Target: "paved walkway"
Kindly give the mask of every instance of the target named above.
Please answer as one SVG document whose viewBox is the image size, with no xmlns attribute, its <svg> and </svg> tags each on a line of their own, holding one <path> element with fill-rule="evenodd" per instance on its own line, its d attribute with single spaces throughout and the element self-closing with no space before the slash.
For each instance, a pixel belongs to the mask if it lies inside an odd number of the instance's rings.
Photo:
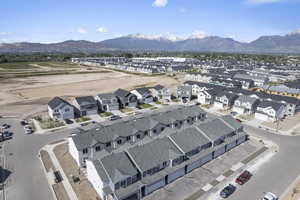
<svg viewBox="0 0 300 200">
<path fill-rule="evenodd" d="M 55 168 L 61 173 L 62 177 L 63 178 L 62 183 L 68 195 L 71 200 L 78 200 L 77 196 L 72 187 L 69 181 L 68 182 L 68 178 L 65 174 L 55 154 L 53 150 L 56 146 L 61 144 L 64 143 L 65 142 L 59 143 L 52 145 L 47 145 L 42 149 L 48 152 L 51 159 Z M 49 177 L 48 175 L 47 178 Z"/>
</svg>

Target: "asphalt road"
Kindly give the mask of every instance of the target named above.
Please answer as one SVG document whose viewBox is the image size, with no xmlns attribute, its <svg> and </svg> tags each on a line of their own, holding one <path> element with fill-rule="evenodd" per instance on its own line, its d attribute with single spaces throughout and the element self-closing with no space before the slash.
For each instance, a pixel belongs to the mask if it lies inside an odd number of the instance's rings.
<svg viewBox="0 0 300 200">
<path fill-rule="evenodd" d="M 70 133 L 67 131 L 63 132 L 59 132 L 41 135 L 34 134 L 30 135 L 25 135 L 23 128 L 20 124 L 18 120 L 8 119 L 0 119 L 0 124 L 7 123 L 12 125 L 10 131 L 14 132 L 13 139 L 6 141 L 3 148 L 6 160 L 5 168 L 11 173 L 8 177 L 6 181 L 5 192 L 6 196 L 5 200 L 53 200 L 52 194 L 45 176 L 41 162 L 38 157 L 38 153 L 41 148 L 45 145 L 49 143 L 66 137 Z M 0 199 L 4 199 L 1 194 Z"/>
<path fill-rule="evenodd" d="M 45 145 L 51 142 L 64 138 L 70 134 L 70 131 L 66 131 L 46 134 L 42 135 L 25 135 L 23 129 L 18 120 L 6 119 L 8 120 L 0 119 L 0 124 L 7 123 L 12 125 L 11 131 L 14 133 L 13 139 L 5 142 L 4 151 L 6 159 L 6 167 L 11 173 L 6 181 L 7 184 L 5 188 L 6 200 L 52 200 L 53 198 L 40 161 L 37 155 L 40 149 Z M 300 173 L 300 137 L 293 136 L 282 136 L 271 133 L 255 128 L 245 126 L 245 130 L 251 134 L 259 136 L 273 141 L 278 144 L 280 149 L 278 153 L 276 154 L 256 172 L 250 181 L 240 188 L 230 197 L 227 199 L 234 200 L 258 200 L 263 194 L 263 192 L 271 191 L 277 195 L 281 195 L 284 191 Z M 1 200 L 3 199 L 1 194 L 0 199 Z"/>
<path fill-rule="evenodd" d="M 227 199 L 234 200 L 258 200 L 262 197 L 264 192 L 272 192 L 278 196 L 280 196 L 286 189 L 296 178 L 300 173 L 300 136 L 287 136 L 277 135 L 253 127 L 245 126 L 245 129 L 248 133 L 259 136 L 272 141 L 279 145 L 279 152 L 274 155 L 270 160 L 262 165 L 255 173 L 249 182 L 242 186 L 238 187 L 237 191 L 231 196 Z"/>
</svg>

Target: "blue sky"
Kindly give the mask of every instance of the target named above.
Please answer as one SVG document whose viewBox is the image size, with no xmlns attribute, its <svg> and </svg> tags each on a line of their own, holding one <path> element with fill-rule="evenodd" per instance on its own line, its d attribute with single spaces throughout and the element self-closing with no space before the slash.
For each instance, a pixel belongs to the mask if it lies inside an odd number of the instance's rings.
<svg viewBox="0 0 300 200">
<path fill-rule="evenodd" d="M 186 37 L 190 35 L 206 35 L 204 36 L 216 35 L 224 37 L 231 37 L 240 41 L 251 41 L 262 35 L 283 35 L 293 30 L 300 28 L 300 0 L 25 0 L 2 0 L 0 8 L 0 42 L 18 42 L 22 41 L 41 42 L 58 42 L 71 39 L 77 40 L 81 39 L 85 40 L 98 41 L 123 35 L 139 33 L 155 35 L 162 35 Z"/>
</svg>

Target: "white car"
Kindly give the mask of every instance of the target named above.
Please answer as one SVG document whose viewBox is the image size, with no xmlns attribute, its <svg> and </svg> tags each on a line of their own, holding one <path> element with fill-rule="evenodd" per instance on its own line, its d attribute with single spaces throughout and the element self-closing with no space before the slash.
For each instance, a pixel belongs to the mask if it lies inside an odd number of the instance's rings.
<svg viewBox="0 0 300 200">
<path fill-rule="evenodd" d="M 270 192 L 267 192 L 261 200 L 278 200 L 278 197 L 274 194 Z"/>
</svg>

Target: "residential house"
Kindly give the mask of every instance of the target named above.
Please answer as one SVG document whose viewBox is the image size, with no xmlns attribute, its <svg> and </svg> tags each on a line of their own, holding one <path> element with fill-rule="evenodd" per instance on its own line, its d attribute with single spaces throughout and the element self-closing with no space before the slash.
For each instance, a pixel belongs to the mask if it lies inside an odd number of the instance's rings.
<svg viewBox="0 0 300 200">
<path fill-rule="evenodd" d="M 142 104 L 146 103 L 150 103 L 153 102 L 153 97 L 151 91 L 147 88 L 138 88 L 130 92 L 136 95 L 138 100 L 138 103 Z"/>
<path fill-rule="evenodd" d="M 186 85 L 182 86 L 179 86 L 177 89 L 177 98 L 181 100 L 184 104 L 185 103 L 189 102 L 192 98 L 192 86 Z"/>
<path fill-rule="evenodd" d="M 234 104 L 232 110 L 240 114 L 251 114 L 255 112 L 257 105 L 259 102 L 259 100 L 257 98 L 244 95 L 240 95 L 234 102 Z"/>
<path fill-rule="evenodd" d="M 94 98 L 97 100 L 99 107 L 100 111 L 104 112 L 108 112 L 116 110 L 119 110 L 119 103 L 117 98 L 115 94 L 113 93 L 101 93 L 103 94 L 99 94 Z"/>
<path fill-rule="evenodd" d="M 167 101 L 167 102 L 171 101 L 171 93 L 170 89 L 160 85 L 157 85 L 152 88 L 150 88 L 150 90 L 154 98 L 158 100 Z"/>
<path fill-rule="evenodd" d="M 220 90 L 216 89 L 211 89 L 209 90 L 205 90 L 198 93 L 197 98 L 197 99 L 199 103 L 204 105 L 209 104 L 213 104 L 215 99 L 216 95 L 221 92 Z"/>
<path fill-rule="evenodd" d="M 114 93 L 116 96 L 118 100 L 120 107 L 120 108 L 131 107 L 136 107 L 138 102 L 137 96 L 134 94 L 126 90 L 120 89 L 119 89 L 114 92 Z"/>
<path fill-rule="evenodd" d="M 223 109 L 227 108 L 227 109 L 232 107 L 234 103 L 234 102 L 238 97 L 239 96 L 235 94 L 230 92 L 221 92 L 217 94 L 216 93 L 215 102 L 214 100 L 214 105 L 215 107 Z"/>
<path fill-rule="evenodd" d="M 48 103 L 48 113 L 49 115 L 52 119 L 59 120 L 74 119 L 74 108 L 71 104 L 59 97 L 55 97 L 49 102 Z"/>
<path fill-rule="evenodd" d="M 98 107 L 97 102 L 94 98 L 93 96 L 84 96 L 80 97 L 76 97 L 73 102 L 73 104 L 75 107 L 77 112 L 74 113 L 76 113 L 80 116 L 83 116 L 97 114 L 98 112 Z"/>
<path fill-rule="evenodd" d="M 284 116 L 286 107 L 285 106 L 283 103 L 278 103 L 273 101 L 269 101 L 265 100 L 265 101 L 260 102 L 257 107 L 255 114 L 255 118 L 265 121 L 277 121 L 283 118 Z"/>
</svg>

